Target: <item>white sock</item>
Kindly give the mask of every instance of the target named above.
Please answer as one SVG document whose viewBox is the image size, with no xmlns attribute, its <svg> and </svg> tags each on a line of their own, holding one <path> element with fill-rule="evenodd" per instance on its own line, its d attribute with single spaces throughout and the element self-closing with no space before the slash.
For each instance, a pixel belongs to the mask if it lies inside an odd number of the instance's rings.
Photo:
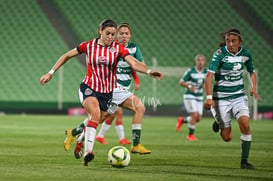
<svg viewBox="0 0 273 181">
<path fill-rule="evenodd" d="M 120 141 L 121 140 L 124 138 L 125 138 L 124 129 L 123 125 L 116 125 L 115 127 Z"/>
<path fill-rule="evenodd" d="M 96 133 L 96 129 L 93 127 L 86 127 L 85 134 L 85 139 L 84 144 L 85 142 L 84 146 L 85 144 L 84 153 L 85 153 L 84 156 L 87 154 L 92 152 L 95 140 Z"/>
<path fill-rule="evenodd" d="M 98 134 L 99 137 L 104 137 L 104 136 L 111 126 L 111 124 L 106 124 L 108 123 L 104 122 L 103 123 Z"/>
</svg>

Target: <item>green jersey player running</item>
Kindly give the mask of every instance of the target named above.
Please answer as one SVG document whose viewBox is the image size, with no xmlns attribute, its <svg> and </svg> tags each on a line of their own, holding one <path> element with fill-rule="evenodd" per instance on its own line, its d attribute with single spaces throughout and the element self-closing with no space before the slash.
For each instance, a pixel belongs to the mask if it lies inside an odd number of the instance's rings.
<svg viewBox="0 0 273 181">
<path fill-rule="evenodd" d="M 224 141 L 228 142 L 232 139 L 231 122 L 232 117 L 235 117 L 238 122 L 240 128 L 241 134 L 240 138 L 241 142 L 241 169 L 254 169 L 254 166 L 248 162 L 248 160 L 252 138 L 249 125 L 249 119 L 248 99 L 245 94 L 243 80 L 243 71 L 245 66 L 250 75 L 251 83 L 252 87 L 250 91 L 250 95 L 261 101 L 261 99 L 258 95 L 256 89 L 256 75 L 251 54 L 249 50 L 241 46 L 242 38 L 240 31 L 237 29 L 231 29 L 221 34 L 223 40 L 220 44 L 220 48 L 215 52 L 209 64 L 208 71 L 205 82 L 205 86 L 207 97 L 204 108 L 211 109 L 217 122 L 213 124 L 214 131 L 217 131 L 217 127 L 221 130 L 220 134 Z M 212 80 L 213 76 L 215 80 L 213 91 L 211 90 L 212 86 Z"/>
<path fill-rule="evenodd" d="M 185 72 L 183 77 L 181 78 L 180 83 L 181 86 L 185 87 L 184 100 L 184 105 L 186 109 L 186 111 L 191 115 L 185 118 L 184 120 L 182 116 L 178 116 L 178 121 L 176 127 L 177 132 L 179 132 L 181 127 L 183 123 L 188 123 L 188 126 L 189 132 L 187 136 L 187 140 L 191 141 L 195 141 L 199 140 L 194 135 L 196 124 L 196 123 L 200 122 L 203 114 L 203 89 L 206 73 L 207 75 L 207 70 L 208 69 L 204 68 L 205 62 L 205 56 L 201 54 L 198 54 L 195 58 L 195 67 L 189 69 Z"/>
</svg>

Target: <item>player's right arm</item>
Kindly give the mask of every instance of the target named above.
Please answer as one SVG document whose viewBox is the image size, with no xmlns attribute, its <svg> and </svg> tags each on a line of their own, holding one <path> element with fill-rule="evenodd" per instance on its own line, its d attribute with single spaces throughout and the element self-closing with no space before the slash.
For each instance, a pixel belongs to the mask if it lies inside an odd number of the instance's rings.
<svg viewBox="0 0 273 181">
<path fill-rule="evenodd" d="M 52 68 L 47 74 L 43 75 L 40 79 L 40 83 L 42 86 L 46 83 L 51 80 L 52 76 L 54 73 L 55 72 L 71 58 L 79 54 L 78 50 L 76 49 L 78 48 L 75 48 L 67 52 L 60 57 Z"/>
<path fill-rule="evenodd" d="M 204 107 L 207 109 L 210 109 L 212 105 L 213 107 L 215 106 L 214 102 L 212 98 L 212 80 L 214 76 L 214 73 L 212 72 L 208 72 L 205 79 L 205 88 L 207 97 L 206 100 Z"/>
</svg>

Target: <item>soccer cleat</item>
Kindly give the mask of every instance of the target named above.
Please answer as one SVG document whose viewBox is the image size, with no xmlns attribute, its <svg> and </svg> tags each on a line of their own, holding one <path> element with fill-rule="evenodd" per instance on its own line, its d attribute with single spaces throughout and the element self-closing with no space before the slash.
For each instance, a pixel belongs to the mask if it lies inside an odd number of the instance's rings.
<svg viewBox="0 0 273 181">
<path fill-rule="evenodd" d="M 146 154 L 150 154 L 151 152 L 151 150 L 146 149 L 143 145 L 139 144 L 136 146 L 132 146 L 131 149 L 132 154 L 133 153 Z"/>
<path fill-rule="evenodd" d="M 108 142 L 104 139 L 106 138 L 102 137 L 96 136 L 96 140 L 102 144 L 108 144 Z"/>
<path fill-rule="evenodd" d="M 215 120 L 212 125 L 212 128 L 215 133 L 218 133 L 220 129 L 219 126 L 219 125 Z"/>
<path fill-rule="evenodd" d="M 74 141 L 74 136 L 72 134 L 72 129 L 68 129 L 65 131 L 66 137 L 66 138 L 64 142 L 64 148 L 67 152 L 70 148 L 70 144 Z"/>
<path fill-rule="evenodd" d="M 82 142 L 78 142 L 77 140 L 76 146 L 74 150 L 74 155 L 76 159 L 77 159 L 81 158 L 83 153 L 83 149 L 84 143 Z"/>
<path fill-rule="evenodd" d="M 176 126 L 176 131 L 179 132 L 183 123 L 183 117 L 181 116 L 177 118 L 179 119 L 178 120 Z"/>
<path fill-rule="evenodd" d="M 89 153 L 85 155 L 84 158 L 84 166 L 88 166 L 88 163 L 94 159 L 94 154 L 93 153 Z"/>
<path fill-rule="evenodd" d="M 241 169 L 255 169 L 255 167 L 251 164 L 246 161 L 247 162 L 241 162 Z"/>
<path fill-rule="evenodd" d="M 187 139 L 187 140 L 192 141 L 197 141 L 199 139 L 195 137 L 194 134 L 188 134 Z"/>
<path fill-rule="evenodd" d="M 124 145 L 132 143 L 125 138 L 124 138 L 120 140 L 119 143 L 119 144 Z"/>
</svg>

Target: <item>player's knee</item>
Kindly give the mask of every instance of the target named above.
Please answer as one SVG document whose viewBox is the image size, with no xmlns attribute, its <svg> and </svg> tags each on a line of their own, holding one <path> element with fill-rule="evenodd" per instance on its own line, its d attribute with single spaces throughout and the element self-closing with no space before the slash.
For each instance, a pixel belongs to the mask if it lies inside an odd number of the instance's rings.
<svg viewBox="0 0 273 181">
<path fill-rule="evenodd" d="M 137 108 L 137 111 L 144 114 L 146 110 L 146 109 L 144 105 L 144 104 L 141 103 Z"/>
</svg>

